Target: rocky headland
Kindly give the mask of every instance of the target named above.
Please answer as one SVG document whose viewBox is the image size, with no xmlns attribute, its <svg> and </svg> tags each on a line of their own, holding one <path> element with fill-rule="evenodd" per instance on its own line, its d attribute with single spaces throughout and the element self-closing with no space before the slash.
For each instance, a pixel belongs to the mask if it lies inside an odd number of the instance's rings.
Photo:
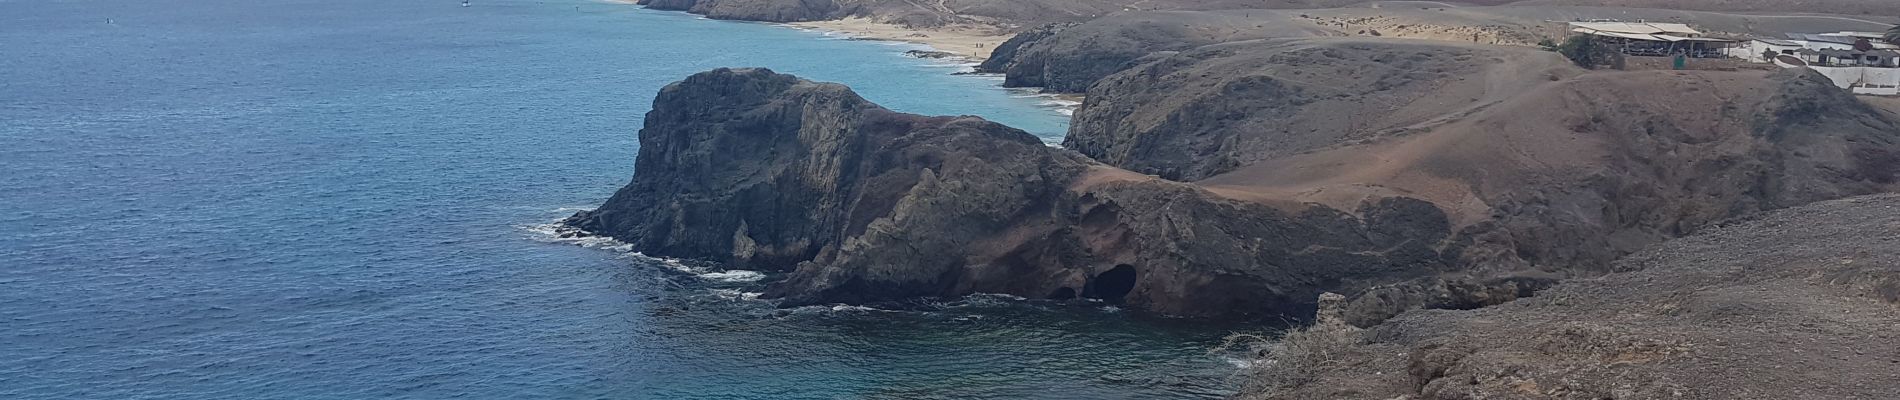
<svg viewBox="0 0 1900 400">
<path fill-rule="evenodd" d="M 1892 189 L 1898 130 L 1891 115 L 1863 104 L 1813 76 L 1792 72 L 1585 74 L 1552 63 L 1545 72 L 1508 68 L 1513 79 L 1481 78 L 1489 89 L 1527 81 L 1534 85 L 1485 95 L 1448 83 L 1435 89 L 1474 96 L 1459 118 L 1342 139 L 1334 129 L 1289 130 L 1274 135 L 1316 144 L 1273 154 L 1190 184 L 1121 169 L 1174 159 L 1141 157 L 1104 163 L 1076 151 L 1047 147 L 1026 133 L 973 117 L 922 117 L 883 110 L 836 84 L 813 83 L 764 70 L 721 70 L 695 75 L 662 91 L 642 131 L 636 178 L 600 208 L 571 217 L 573 227 L 627 241 L 646 254 L 708 260 L 746 268 L 792 271 L 765 293 L 788 304 L 859 303 L 988 292 L 1039 298 L 1095 297 L 1165 314 L 1200 316 L 1311 315 L 1314 295 L 1331 290 L 1351 296 L 1349 319 L 1366 326 L 1410 308 L 1473 308 L 1526 296 L 1562 277 L 1605 273 L 1615 258 L 1728 218 L 1831 198 Z M 1279 57 L 1352 60 L 1416 50 L 1416 44 L 1329 38 L 1313 52 L 1270 51 Z M 1669 82 L 1705 101 L 1632 100 L 1623 91 Z M 1232 76 L 1246 88 L 1274 88 L 1277 79 Z M 1215 130 L 1204 135 L 1230 135 L 1217 142 L 1238 143 L 1249 129 Z M 1152 149 L 1181 147 L 1167 140 L 1135 140 Z M 1572 111 L 1522 119 L 1531 109 Z M 1410 102 L 1441 102 L 1445 96 L 1419 96 Z M 1497 95 L 1515 99 L 1498 103 L 1481 101 Z M 1116 101 L 1105 92 L 1090 102 Z"/>
<path fill-rule="evenodd" d="M 1005 74 L 1005 85 L 1087 94 L 1061 147 L 1049 147 L 1024 132 L 974 117 L 920 117 L 886 110 L 835 84 L 816 83 L 762 69 L 722 69 L 695 75 L 662 90 L 646 120 L 634 180 L 600 207 L 564 221 L 585 233 L 615 237 L 650 255 L 695 259 L 784 273 L 762 295 L 785 305 L 892 302 L 984 292 L 1057 300 L 1090 298 L 1166 315 L 1227 318 L 1284 317 L 1324 320 L 1272 346 L 1242 396 L 1266 398 L 1807 398 L 1876 398 L 1892 391 L 1894 347 L 1896 290 L 1892 213 L 1900 183 L 1900 102 L 1855 97 L 1804 70 L 1676 71 L 1589 71 L 1530 44 L 1564 34 L 1561 20 L 1627 18 L 1691 23 L 1713 33 L 1885 29 L 1883 17 L 1733 14 L 1722 11 L 1787 11 L 1775 2 L 1699 2 L 1672 10 L 1609 7 L 1653 4 L 1627 1 L 1492 1 L 1469 5 L 1423 2 L 1245 4 L 1245 11 L 1210 3 L 1084 0 L 896 2 L 878 1 L 647 0 L 650 7 L 679 9 L 720 18 L 777 21 L 859 19 L 903 26 L 983 26 L 1018 34 L 994 46 L 978 71 Z M 1873 12 L 1889 3 L 1828 0 L 1843 12 Z M 1824 378 L 1802 373 L 1845 370 Z"/>
<path fill-rule="evenodd" d="M 646 254 L 709 260 L 743 267 L 794 271 L 764 294 L 788 305 L 841 302 L 859 303 L 988 292 L 1057 299 L 1096 298 L 1170 314 L 1208 316 L 1253 316 L 1310 312 L 1313 295 L 1343 285 L 1367 285 L 1433 270 L 1442 257 L 1431 247 L 1446 230 L 1444 214 L 1427 203 L 1404 198 L 1380 199 L 1343 210 L 1304 204 L 1237 201 L 1188 184 L 1167 181 L 1106 166 L 1070 151 L 1049 147 L 1027 133 L 973 117 L 925 117 L 892 112 L 865 101 L 843 86 L 810 82 L 760 69 L 720 70 L 695 75 L 662 91 L 640 134 L 641 148 L 634 181 L 597 210 L 577 214 L 566 222 L 586 231 L 620 238 Z"/>
</svg>

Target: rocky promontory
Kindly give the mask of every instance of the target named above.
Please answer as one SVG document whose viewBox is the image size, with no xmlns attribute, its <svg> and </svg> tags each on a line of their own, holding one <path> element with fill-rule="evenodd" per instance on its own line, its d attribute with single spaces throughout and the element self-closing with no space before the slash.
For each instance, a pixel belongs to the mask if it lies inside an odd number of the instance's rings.
<svg viewBox="0 0 1900 400">
<path fill-rule="evenodd" d="M 1192 185 L 1170 182 L 1101 165 L 1074 152 L 1048 147 L 1027 133 L 973 117 L 925 117 L 892 112 L 867 102 L 841 85 L 814 83 L 760 69 L 720 70 L 695 75 L 662 90 L 642 132 L 635 180 L 598 209 L 577 214 L 566 223 L 589 232 L 615 237 L 650 255 L 711 260 L 739 267 L 793 271 L 765 293 L 790 305 L 837 302 L 861 303 L 982 292 L 1014 294 L 1035 298 L 1097 298 L 1170 314 L 1220 316 L 1308 313 L 1316 293 L 1416 277 L 1444 267 L 1437 245 L 1448 231 L 1445 214 L 1428 203 L 1401 197 L 1375 199 L 1344 209 L 1296 203 L 1263 203 L 1229 199 Z"/>
<path fill-rule="evenodd" d="M 1524 297 L 1562 277 L 1602 274 L 1617 257 L 1728 218 L 1820 200 L 1892 189 L 1900 131 L 1891 118 L 1810 75 L 1783 73 L 1549 75 L 1520 69 L 1532 86 L 1512 90 L 1511 103 L 1474 104 L 1455 121 L 1438 121 L 1375 137 L 1339 139 L 1330 131 L 1283 132 L 1283 138 L 1320 144 L 1238 167 L 1192 184 L 1124 170 L 1069 150 L 1047 147 L 1027 133 L 973 117 L 926 117 L 892 112 L 865 101 L 841 85 L 808 82 L 768 70 L 721 70 L 692 76 L 661 91 L 640 133 L 641 146 L 634 181 L 598 209 L 578 214 L 566 222 L 588 232 L 615 237 L 648 254 L 715 261 L 735 267 L 792 272 L 765 292 L 785 304 L 864 303 L 987 292 L 1038 298 L 1094 297 L 1167 314 L 1201 316 L 1310 315 L 1316 294 L 1331 290 L 1350 295 L 1348 320 L 1368 325 L 1410 308 L 1472 308 Z M 1670 89 L 1706 100 L 1630 99 L 1619 89 Z M 1402 54 L 1379 42 L 1353 42 L 1327 48 L 1336 53 Z M 1523 118 L 1532 109 L 1571 111 Z M 1484 78 L 1494 90 L 1513 80 Z M 1171 146 L 1165 137 L 1138 146 Z"/>
</svg>

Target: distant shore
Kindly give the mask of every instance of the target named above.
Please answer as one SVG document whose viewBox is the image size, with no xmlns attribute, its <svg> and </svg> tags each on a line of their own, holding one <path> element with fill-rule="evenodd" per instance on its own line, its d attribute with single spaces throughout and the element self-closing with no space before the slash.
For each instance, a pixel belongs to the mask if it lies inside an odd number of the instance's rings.
<svg viewBox="0 0 1900 400">
<path fill-rule="evenodd" d="M 927 46 L 937 51 L 953 54 L 960 58 L 976 61 L 986 60 L 993 49 L 1013 36 L 1010 32 L 987 26 L 971 25 L 952 25 L 939 28 L 911 28 L 898 25 L 876 22 L 868 18 L 855 17 L 841 20 L 814 21 L 782 23 L 786 26 L 839 33 L 858 39 L 895 41 L 912 43 Z M 635 0 L 603 0 L 610 3 L 639 6 Z"/>
<path fill-rule="evenodd" d="M 918 44 L 974 61 L 985 60 L 994 48 L 1010 38 L 1011 34 L 988 27 L 972 26 L 948 26 L 943 28 L 927 29 L 913 28 L 877 22 L 867 18 L 851 18 L 841 20 L 794 22 L 786 25 L 802 28 L 834 32 L 862 39 L 898 41 Z"/>
</svg>

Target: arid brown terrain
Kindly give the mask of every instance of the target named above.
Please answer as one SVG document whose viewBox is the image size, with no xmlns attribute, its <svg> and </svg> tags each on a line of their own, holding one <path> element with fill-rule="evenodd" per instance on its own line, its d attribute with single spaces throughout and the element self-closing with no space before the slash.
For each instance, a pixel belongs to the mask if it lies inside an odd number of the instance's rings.
<svg viewBox="0 0 1900 400">
<path fill-rule="evenodd" d="M 635 180 L 602 206 L 566 220 L 579 231 L 620 239 L 647 253 L 789 272 L 763 294 L 786 305 L 884 302 L 985 292 L 1051 299 L 1094 298 L 1164 315 L 1313 318 L 1325 292 L 1333 322 L 1297 337 L 1328 337 L 1336 349 L 1320 358 L 1269 353 L 1245 395 L 1274 398 L 1810 398 L 1867 398 L 1893 392 L 1894 346 L 1895 297 L 1893 191 L 1900 188 L 1900 101 L 1853 96 L 1808 69 L 1588 70 L 1533 44 L 1566 35 L 1563 21 L 1608 18 L 1684 22 L 1717 35 L 1886 29 L 1892 18 L 1856 14 L 1900 11 L 1900 4 L 1852 0 L 1794 3 L 1748 1 L 1301 2 L 1084 1 L 648 0 L 647 5 L 723 18 L 778 21 L 865 17 L 901 25 L 990 24 L 1019 32 L 976 69 L 1005 75 L 1006 85 L 1087 94 L 1060 149 L 1020 131 L 973 117 L 927 117 L 887 111 L 844 88 L 758 69 L 725 69 L 699 74 L 664 89 L 646 119 Z M 1823 377 L 1792 374 L 1844 368 L 1856 371 Z M 1822 6 L 1837 14 L 1792 14 Z"/>
<path fill-rule="evenodd" d="M 1900 195 L 1885 194 L 1822 202 L 1773 212 L 1730 223 L 1626 257 L 1615 264 L 1616 273 L 1601 278 L 1572 280 L 1523 300 L 1476 310 L 1424 310 L 1407 313 L 1368 330 L 1321 328 L 1296 335 L 1301 356 L 1323 353 L 1323 357 L 1278 358 L 1294 353 L 1270 355 L 1268 367 L 1282 370 L 1250 384 L 1243 398 L 1334 399 L 1881 399 L 1900 392 Z"/>
</svg>

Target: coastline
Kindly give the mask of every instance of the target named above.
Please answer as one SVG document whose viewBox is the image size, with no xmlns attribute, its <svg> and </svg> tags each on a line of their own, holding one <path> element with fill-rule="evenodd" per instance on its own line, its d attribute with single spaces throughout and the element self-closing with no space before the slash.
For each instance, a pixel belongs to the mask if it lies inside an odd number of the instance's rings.
<svg viewBox="0 0 1900 400">
<path fill-rule="evenodd" d="M 857 39 L 905 42 L 926 46 L 932 50 L 946 53 L 975 62 L 984 61 L 994 48 L 1010 38 L 1012 34 L 989 27 L 965 25 L 950 26 L 940 29 L 919 29 L 872 21 L 868 18 L 855 17 L 839 20 L 817 21 L 784 23 L 784 25 L 797 28 L 839 33 Z"/>
<path fill-rule="evenodd" d="M 995 47 L 1014 37 L 1014 33 L 991 26 L 968 24 L 951 25 L 940 28 L 914 28 L 879 22 L 863 17 L 853 17 L 840 20 L 785 22 L 737 21 L 763 23 L 794 29 L 838 35 L 852 40 L 881 41 L 910 44 L 923 47 L 921 51 L 941 53 L 932 55 L 911 55 L 920 58 L 933 58 L 973 66 L 986 60 Z M 1083 102 L 1085 95 L 1080 93 L 1053 93 L 1043 91 L 1039 88 L 1008 88 L 1018 92 L 1014 96 L 1042 98 L 1038 105 L 1070 118 Z M 634 0 L 601 0 L 608 3 L 644 7 Z M 1058 139 L 1049 143 L 1053 145 L 1059 143 Z M 964 72 L 974 71 L 965 67 Z"/>
</svg>

